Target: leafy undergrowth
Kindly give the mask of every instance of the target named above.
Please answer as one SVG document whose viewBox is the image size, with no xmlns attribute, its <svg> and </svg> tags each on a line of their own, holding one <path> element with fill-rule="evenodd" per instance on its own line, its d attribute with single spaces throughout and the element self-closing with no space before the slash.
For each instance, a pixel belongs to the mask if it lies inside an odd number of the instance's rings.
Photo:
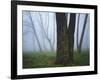
<svg viewBox="0 0 100 80">
<path fill-rule="evenodd" d="M 37 68 L 52 67 L 64 67 L 64 65 L 59 65 L 55 64 L 56 54 L 56 52 L 44 52 L 40 53 L 38 52 L 35 52 L 31 53 L 22 53 L 24 54 L 23 57 L 23 68 Z M 85 52 L 79 53 L 75 52 L 74 55 L 74 60 L 72 64 L 73 65 L 68 65 L 71 66 L 82 66 L 89 65 L 89 52 Z"/>
<path fill-rule="evenodd" d="M 77 51 L 74 55 L 74 62 L 75 66 L 82 66 L 89 65 L 89 52 L 87 51 L 85 51 L 81 53 L 77 53 Z"/>
</svg>

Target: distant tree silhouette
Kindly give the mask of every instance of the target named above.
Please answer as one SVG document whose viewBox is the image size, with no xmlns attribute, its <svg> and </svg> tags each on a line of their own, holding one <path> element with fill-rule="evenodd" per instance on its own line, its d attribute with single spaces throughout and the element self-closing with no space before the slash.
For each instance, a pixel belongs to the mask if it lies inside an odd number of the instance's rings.
<svg viewBox="0 0 100 80">
<path fill-rule="evenodd" d="M 78 52 L 81 53 L 82 44 L 85 31 L 87 21 L 88 15 L 89 14 L 86 14 L 84 22 L 82 31 L 79 44 L 78 47 Z"/>
<path fill-rule="evenodd" d="M 80 20 L 79 22 L 80 18 L 80 12 L 78 15 L 77 27 L 77 32 L 76 39 L 77 37 L 76 41 L 77 51 L 78 49 L 78 45 L 79 39 L 78 41 L 79 35 L 78 36 L 79 32 L 79 24 Z"/>
<path fill-rule="evenodd" d="M 40 53 L 42 50 L 39 39 L 38 40 L 38 36 L 36 30 L 34 26 L 34 23 L 32 19 L 31 13 L 29 11 L 29 16 L 31 23 L 32 26 L 31 27 L 33 30 L 35 37 L 37 41 L 38 47 L 39 45 Z"/>
<path fill-rule="evenodd" d="M 48 30 L 46 31 L 46 29 L 44 28 L 43 21 L 41 14 L 39 13 L 39 18 L 40 18 L 40 27 L 47 41 L 48 41 L 48 42 L 52 51 L 54 50 L 53 44 L 54 45 L 54 43 L 51 41 L 51 39 L 49 38 L 49 36 L 48 36 Z M 49 27 L 49 25 L 47 25 L 47 29 Z M 55 36 L 54 36 L 54 39 L 55 39 Z M 49 17 L 48 18 L 49 18 Z M 49 22 L 48 22 L 49 23 Z M 54 27 L 55 28 L 55 27 Z M 55 35 L 55 34 L 54 34 Z"/>
</svg>

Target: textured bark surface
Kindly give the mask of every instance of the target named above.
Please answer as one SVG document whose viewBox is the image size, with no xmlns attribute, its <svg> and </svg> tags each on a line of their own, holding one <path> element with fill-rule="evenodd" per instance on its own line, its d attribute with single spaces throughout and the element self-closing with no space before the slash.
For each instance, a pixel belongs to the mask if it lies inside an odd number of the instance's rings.
<svg viewBox="0 0 100 80">
<path fill-rule="evenodd" d="M 76 15 L 75 13 L 71 13 L 70 16 L 69 26 L 68 31 L 68 40 L 69 38 L 68 42 L 69 40 L 68 44 L 69 42 L 69 48 L 68 46 L 69 50 L 68 48 L 70 54 L 69 55 L 70 59 L 70 63 L 74 62 L 73 61 L 73 57 L 74 47 L 74 37 L 75 27 Z"/>
<path fill-rule="evenodd" d="M 69 56 L 68 47 L 68 42 L 67 35 L 68 37 L 67 32 L 67 19 L 65 13 L 56 13 L 57 29 L 57 51 L 56 64 L 61 64 L 66 65 L 68 61 Z"/>
<path fill-rule="evenodd" d="M 56 13 L 56 17 L 57 27 L 57 51 L 56 64 L 61 64 L 66 65 L 70 64 L 73 60 L 73 53 L 74 39 L 75 24 L 75 20 L 76 16 L 73 12 L 70 16 L 70 21 L 68 30 L 67 28 L 67 21 L 66 14 L 64 13 Z"/>
</svg>

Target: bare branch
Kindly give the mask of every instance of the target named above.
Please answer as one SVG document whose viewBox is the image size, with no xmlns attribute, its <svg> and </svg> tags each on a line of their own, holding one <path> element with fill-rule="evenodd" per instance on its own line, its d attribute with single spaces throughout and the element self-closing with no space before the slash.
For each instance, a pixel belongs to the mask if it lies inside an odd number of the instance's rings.
<svg viewBox="0 0 100 80">
<path fill-rule="evenodd" d="M 43 30 L 45 36 L 48 41 L 51 48 L 52 51 L 53 49 L 52 44 L 50 39 L 46 33 L 45 28 L 44 30 L 42 18 L 40 12 L 39 14 L 40 19 L 41 23 L 40 21 L 41 25 L 41 29 Z"/>
<path fill-rule="evenodd" d="M 42 49 L 38 38 L 36 30 L 34 26 L 34 23 L 31 16 L 31 13 L 29 11 L 29 16 L 32 26 L 32 28 L 34 32 L 34 34 L 36 38 L 37 42 L 39 46 L 40 51 L 42 51 Z"/>
</svg>

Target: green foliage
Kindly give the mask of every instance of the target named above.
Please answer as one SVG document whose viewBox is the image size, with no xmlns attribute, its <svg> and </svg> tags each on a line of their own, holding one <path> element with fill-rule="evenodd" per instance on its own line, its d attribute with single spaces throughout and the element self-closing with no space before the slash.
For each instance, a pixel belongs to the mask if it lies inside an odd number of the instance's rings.
<svg viewBox="0 0 100 80">
<path fill-rule="evenodd" d="M 80 66 L 89 65 L 89 52 L 88 51 L 84 51 L 81 53 L 77 53 L 77 51 L 74 55 L 74 62 L 75 66 Z"/>
<path fill-rule="evenodd" d="M 65 65 L 59 65 L 55 64 L 56 56 L 56 52 L 41 52 L 43 53 L 38 52 L 35 52 L 31 53 L 23 53 L 23 68 L 37 68 L 52 67 L 62 67 Z M 67 66 L 80 66 L 89 65 L 89 52 L 85 52 L 79 53 L 75 52 L 74 55 L 74 59 L 73 63 L 72 63 Z"/>
</svg>

